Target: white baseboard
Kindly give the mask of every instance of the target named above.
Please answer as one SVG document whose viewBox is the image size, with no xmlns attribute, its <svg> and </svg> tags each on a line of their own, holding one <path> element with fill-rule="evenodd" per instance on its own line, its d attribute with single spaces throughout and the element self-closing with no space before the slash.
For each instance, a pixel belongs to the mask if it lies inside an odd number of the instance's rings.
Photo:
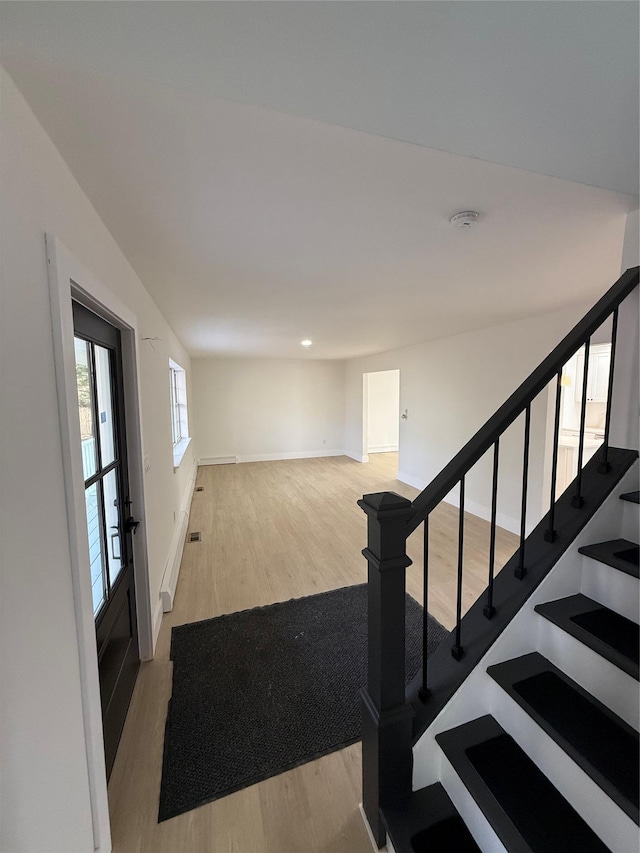
<svg viewBox="0 0 640 853">
<path fill-rule="evenodd" d="M 197 464 L 194 463 L 193 469 L 185 490 L 181 507 L 177 514 L 173 533 L 160 591 L 160 598 L 163 612 L 168 612 L 172 610 L 178 579 L 189 518 L 189 513 L 197 472 Z"/>
<path fill-rule="evenodd" d="M 266 454 L 253 454 L 222 457 L 207 457 L 199 459 L 199 464 L 204 465 L 257 462 L 268 461 L 276 461 L 311 458 L 340 456 L 345 455 L 343 450 L 335 449 L 323 450 L 305 451 L 297 451 Z"/>
<path fill-rule="evenodd" d="M 496 516 L 496 524 L 503 529 L 516 534 L 520 534 L 520 520 L 503 513 L 498 512 Z M 479 503 L 465 499 L 465 511 L 486 521 L 490 521 L 491 517 L 490 508 Z M 397 479 L 402 482 L 422 491 L 428 484 L 427 482 L 404 472 L 398 471 L 397 475 Z M 454 507 L 459 507 L 459 496 L 454 492 L 443 499 Z M 528 528 L 527 534 L 531 532 Z"/>
<path fill-rule="evenodd" d="M 397 480 L 421 491 L 427 486 L 427 482 L 420 479 L 404 472 L 398 470 L 396 477 Z"/>
<path fill-rule="evenodd" d="M 376 853 L 394 853 L 393 848 L 389 841 L 383 848 L 378 848 L 365 813 L 362 803 L 358 803 L 358 809 L 363 820 L 366 831 L 373 850 Z"/>
<path fill-rule="evenodd" d="M 375 453 L 397 452 L 399 448 L 397 444 L 393 445 L 386 445 L 372 446 L 368 448 L 368 454 Z"/>
<path fill-rule="evenodd" d="M 368 454 L 358 454 L 347 451 L 344 451 L 343 454 L 349 458 L 361 463 L 366 463 L 370 460 Z"/>
<path fill-rule="evenodd" d="M 502 513 L 496 512 L 496 526 L 515 534 L 520 534 L 520 520 Z M 491 518 L 490 507 L 478 503 L 465 498 L 465 511 L 486 521 L 490 522 Z M 448 496 L 443 500 L 453 506 L 459 507 L 459 495 L 454 493 Z M 527 536 L 536 524 L 527 525 Z"/>
</svg>

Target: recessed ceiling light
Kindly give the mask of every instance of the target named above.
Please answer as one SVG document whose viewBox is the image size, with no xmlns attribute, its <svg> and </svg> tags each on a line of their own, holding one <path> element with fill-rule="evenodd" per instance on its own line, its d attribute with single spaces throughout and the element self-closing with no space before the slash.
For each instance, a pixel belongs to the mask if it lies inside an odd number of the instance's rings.
<svg viewBox="0 0 640 853">
<path fill-rule="evenodd" d="M 312 345 L 312 341 L 309 339 L 305 339 L 301 341 L 301 345 L 305 347 L 309 347 Z"/>
</svg>

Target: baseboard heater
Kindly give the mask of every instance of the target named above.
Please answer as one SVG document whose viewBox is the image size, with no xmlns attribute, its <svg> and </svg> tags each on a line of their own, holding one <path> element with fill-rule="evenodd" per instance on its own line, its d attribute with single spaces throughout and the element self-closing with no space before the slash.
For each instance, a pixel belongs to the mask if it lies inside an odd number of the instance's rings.
<svg viewBox="0 0 640 853">
<path fill-rule="evenodd" d="M 182 556 L 184 542 L 188 524 L 189 516 L 187 512 L 181 511 L 178 516 L 171 544 L 170 552 L 168 557 L 160 593 L 163 612 L 168 612 L 172 610 Z"/>
<path fill-rule="evenodd" d="M 187 508 L 179 511 L 176 517 L 174 532 L 171 543 L 160 590 L 160 596 L 163 612 L 168 612 L 172 610 L 177 586 L 184 546 L 189 520 L 189 512 L 196 479 L 197 468 L 195 465 L 186 490 L 182 506 Z"/>
<path fill-rule="evenodd" d="M 219 457 L 209 457 L 199 458 L 199 465 L 212 465 L 231 464 L 235 464 L 239 461 L 237 456 L 221 456 Z"/>
</svg>

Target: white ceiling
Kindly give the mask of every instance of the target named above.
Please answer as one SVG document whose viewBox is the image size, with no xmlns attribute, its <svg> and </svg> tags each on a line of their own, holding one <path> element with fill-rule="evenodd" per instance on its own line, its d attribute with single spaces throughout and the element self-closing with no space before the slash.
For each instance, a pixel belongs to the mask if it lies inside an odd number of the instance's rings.
<svg viewBox="0 0 640 853">
<path fill-rule="evenodd" d="M 612 282 L 619 263 L 625 213 L 637 204 L 638 119 L 637 4 L 630 2 L 341 2 L 56 2 L 0 3 L 2 60 L 103 219 L 186 347 L 195 355 L 226 354 L 345 358 L 452 334 L 598 297 Z M 469 207 L 481 212 L 477 230 L 460 234 L 447 225 L 450 214 Z M 310 352 L 299 348 L 303 337 L 315 340 Z"/>
</svg>

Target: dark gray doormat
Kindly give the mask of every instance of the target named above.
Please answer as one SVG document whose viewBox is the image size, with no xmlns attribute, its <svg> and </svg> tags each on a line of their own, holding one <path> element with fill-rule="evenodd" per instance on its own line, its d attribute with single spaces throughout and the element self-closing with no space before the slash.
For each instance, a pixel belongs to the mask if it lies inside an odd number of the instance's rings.
<svg viewBox="0 0 640 853">
<path fill-rule="evenodd" d="M 366 683 L 367 637 L 366 626 L 367 590 L 363 584 L 172 628 L 173 689 L 166 724 L 159 812 L 160 822 L 358 741 L 361 730 L 360 690 Z M 415 676 L 421 663 L 422 607 L 407 594 L 407 683 Z M 429 615 L 429 652 L 449 633 Z"/>
</svg>

